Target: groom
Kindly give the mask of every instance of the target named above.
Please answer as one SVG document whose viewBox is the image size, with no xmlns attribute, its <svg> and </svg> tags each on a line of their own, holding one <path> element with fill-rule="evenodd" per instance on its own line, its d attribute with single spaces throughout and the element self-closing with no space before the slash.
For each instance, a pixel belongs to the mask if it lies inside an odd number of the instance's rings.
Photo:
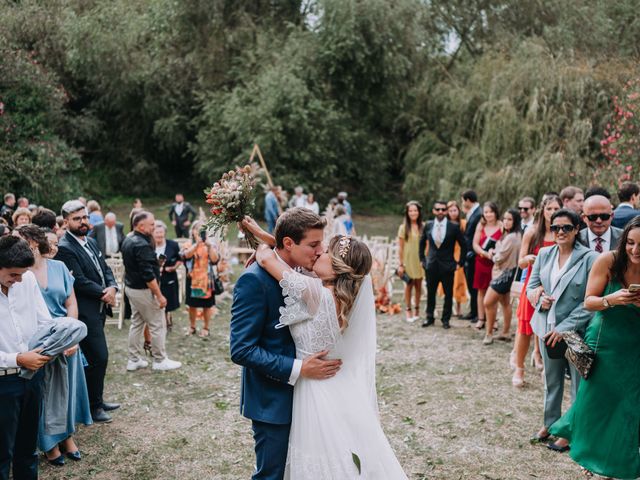
<svg viewBox="0 0 640 480">
<path fill-rule="evenodd" d="M 280 315 L 279 309 L 285 304 L 279 283 L 255 262 L 238 278 L 234 291 L 231 315 L 230 348 L 232 361 L 242 366 L 242 386 L 240 406 L 242 415 L 252 420 L 256 457 L 256 470 L 252 479 L 282 480 L 285 468 L 292 411 L 293 387 L 299 377 L 318 379 L 330 378 L 336 374 L 340 365 L 340 360 L 327 360 L 323 358 L 328 352 L 320 352 L 303 360 L 295 359 L 295 346 L 288 328 L 276 329 Z M 280 259 L 293 268 L 300 267 L 311 270 L 316 260 L 323 252 L 323 230 L 326 222 L 312 211 L 302 208 L 291 208 L 278 218 L 274 232 L 276 243 L 276 252 Z"/>
</svg>

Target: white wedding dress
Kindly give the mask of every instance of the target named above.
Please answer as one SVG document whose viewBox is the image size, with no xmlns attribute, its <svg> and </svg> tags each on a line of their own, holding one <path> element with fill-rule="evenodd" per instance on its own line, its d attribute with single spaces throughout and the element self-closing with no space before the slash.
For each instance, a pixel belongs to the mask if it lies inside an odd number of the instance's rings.
<svg viewBox="0 0 640 480">
<path fill-rule="evenodd" d="M 285 272 L 280 284 L 285 298 L 285 307 L 281 307 L 280 328 L 289 326 L 296 346 L 296 357 L 301 359 L 323 350 L 330 350 L 329 358 L 342 358 L 342 367 L 334 377 L 326 380 L 298 379 L 294 389 L 292 421 L 285 480 L 326 480 L 375 479 L 386 480 L 407 479 L 383 431 L 379 420 L 375 384 L 376 318 L 371 277 L 365 276 L 350 315 L 348 328 L 341 335 L 332 291 L 322 286 L 321 280 L 293 272 Z"/>
</svg>

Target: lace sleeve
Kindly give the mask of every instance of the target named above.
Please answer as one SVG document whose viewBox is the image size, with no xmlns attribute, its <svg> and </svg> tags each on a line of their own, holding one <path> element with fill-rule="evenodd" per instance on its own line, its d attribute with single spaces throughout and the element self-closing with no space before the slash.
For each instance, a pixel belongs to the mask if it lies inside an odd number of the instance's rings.
<svg viewBox="0 0 640 480">
<path fill-rule="evenodd" d="M 285 306 L 280 308 L 280 322 L 275 328 L 280 328 L 311 319 L 317 311 L 321 299 L 322 291 L 322 285 L 321 280 L 298 273 L 294 271 L 285 271 L 280 282 L 285 302 Z"/>
</svg>

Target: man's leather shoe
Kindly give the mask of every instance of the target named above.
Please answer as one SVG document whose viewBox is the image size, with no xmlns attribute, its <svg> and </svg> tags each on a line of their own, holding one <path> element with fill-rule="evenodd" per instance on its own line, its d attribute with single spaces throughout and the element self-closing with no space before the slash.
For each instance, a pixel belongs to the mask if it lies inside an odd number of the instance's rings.
<svg viewBox="0 0 640 480">
<path fill-rule="evenodd" d="M 432 318 L 428 318 L 422 323 L 422 327 L 428 327 L 434 324 L 435 320 Z"/>
<path fill-rule="evenodd" d="M 477 316 L 476 316 L 471 313 L 469 313 L 461 317 L 462 320 L 477 321 Z"/>
<path fill-rule="evenodd" d="M 443 321 L 443 325 L 442 325 L 444 329 L 449 329 L 450 327 L 450 325 L 449 321 Z"/>
<path fill-rule="evenodd" d="M 120 408 L 121 405 L 117 403 L 111 403 L 103 402 L 102 405 L 103 410 L 106 412 L 115 410 L 119 408 Z"/>
<path fill-rule="evenodd" d="M 112 421 L 112 417 L 105 412 L 103 408 L 98 408 L 91 411 L 91 415 L 94 422 L 99 423 L 108 423 Z"/>
</svg>

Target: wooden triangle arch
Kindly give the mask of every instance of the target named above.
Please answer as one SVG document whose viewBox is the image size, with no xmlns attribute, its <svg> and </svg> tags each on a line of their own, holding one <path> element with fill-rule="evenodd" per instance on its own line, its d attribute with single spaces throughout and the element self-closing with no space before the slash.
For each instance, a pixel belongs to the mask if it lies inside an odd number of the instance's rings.
<svg viewBox="0 0 640 480">
<path fill-rule="evenodd" d="M 271 189 L 274 185 L 271 177 L 260 149 L 258 144 L 254 144 L 252 152 L 250 156 L 249 163 L 253 162 L 256 155 L 258 156 L 260 163 L 266 174 L 268 184 Z"/>
</svg>

